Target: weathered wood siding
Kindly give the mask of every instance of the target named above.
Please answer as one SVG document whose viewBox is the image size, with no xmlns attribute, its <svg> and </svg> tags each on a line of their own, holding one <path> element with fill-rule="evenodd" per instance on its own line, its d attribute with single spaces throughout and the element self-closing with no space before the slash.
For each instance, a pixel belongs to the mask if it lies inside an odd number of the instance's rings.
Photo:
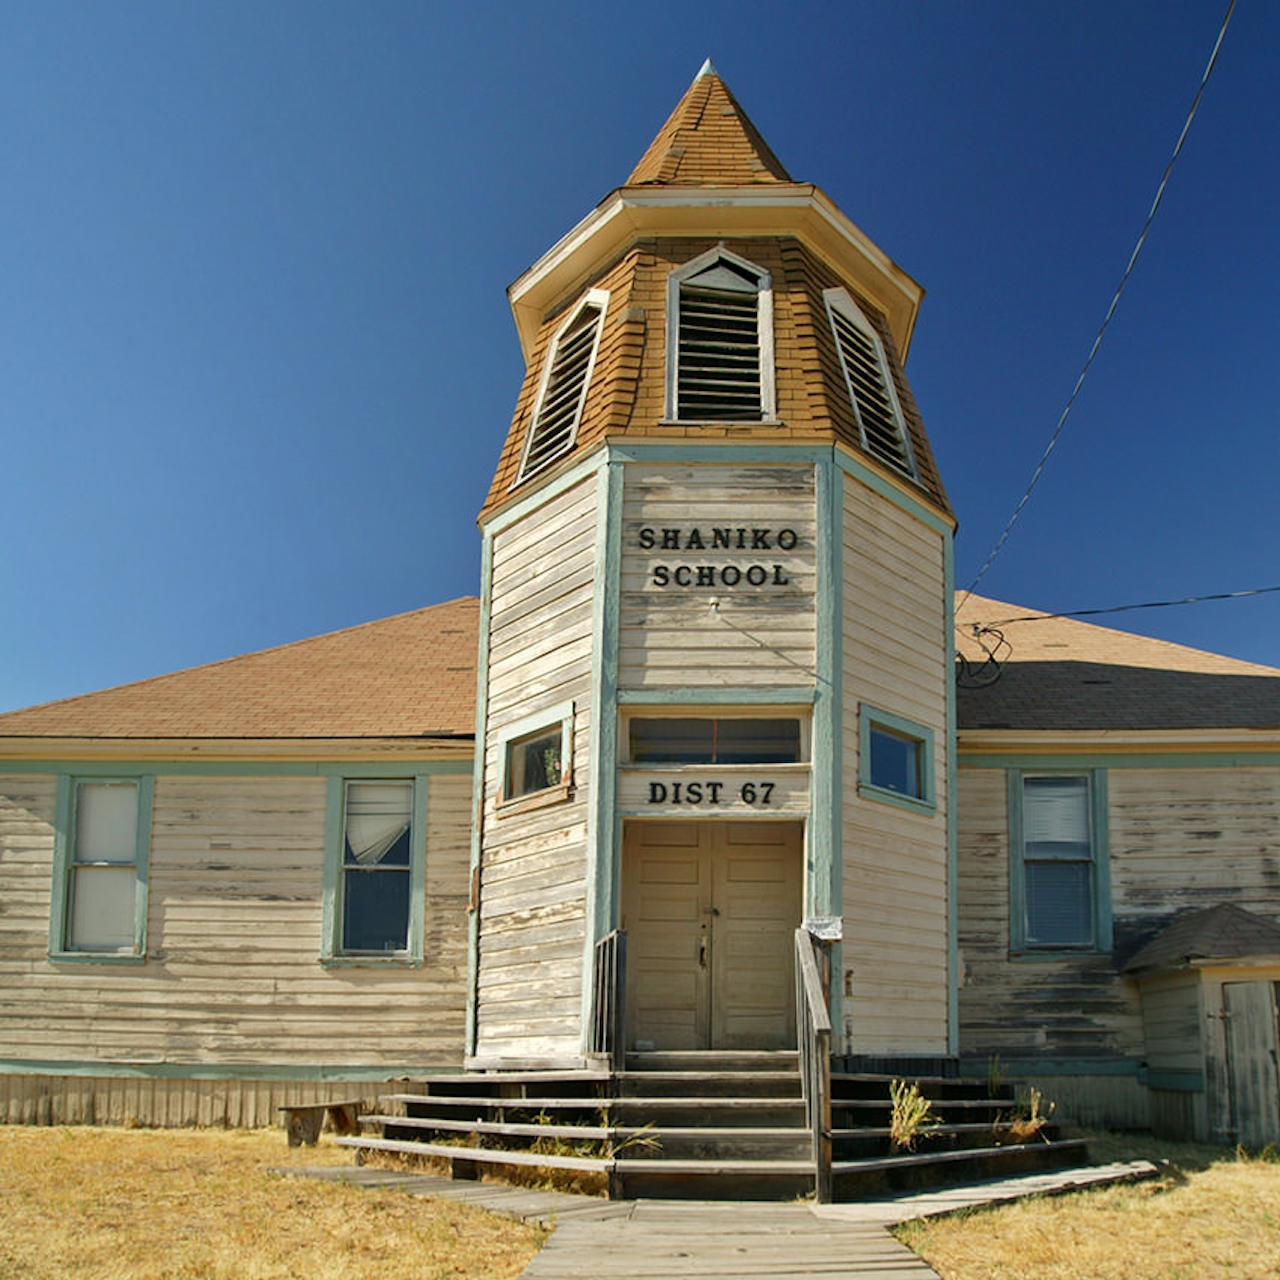
<svg viewBox="0 0 1280 1280">
<path fill-rule="evenodd" d="M 843 865 L 846 1050 L 853 1053 L 927 1055 L 947 1053 L 948 981 L 946 709 L 951 666 L 944 605 L 944 548 L 942 536 L 847 476 L 844 495 L 843 570 L 844 646 L 843 787 Z M 859 715 L 863 704 L 904 718 L 933 731 L 936 808 L 932 813 L 911 812 L 887 802 L 859 796 Z"/>
<path fill-rule="evenodd" d="M 633 463 L 625 467 L 618 679 L 621 690 L 714 686 L 748 688 L 811 685 L 814 660 L 814 478 L 812 466 L 740 466 Z M 777 546 L 780 530 L 793 531 L 797 542 L 788 549 Z M 729 531 L 731 547 L 712 547 L 715 530 Z M 753 586 L 746 578 L 753 565 L 762 567 L 765 580 Z M 663 531 L 676 531 L 678 547 L 662 547 Z M 653 530 L 657 545 L 646 547 L 644 530 Z M 695 529 L 704 547 L 687 545 Z M 667 585 L 660 585 L 661 569 L 673 577 Z M 690 585 L 674 581 L 678 570 Z"/>
<path fill-rule="evenodd" d="M 597 531 L 597 480 L 589 478 L 496 535 L 493 544 L 480 905 L 476 1061 L 573 1061 L 581 1052 L 581 1010 L 584 957 L 593 592 Z M 511 725 L 568 703 L 574 703 L 573 790 L 569 798 L 546 806 L 501 813 L 502 733 Z"/>
<path fill-rule="evenodd" d="M 252 1072 L 252 1066 L 386 1066 L 390 1071 L 457 1064 L 462 1056 L 466 966 L 465 915 L 470 816 L 470 776 L 438 775 L 429 782 L 425 965 L 324 968 L 320 963 L 324 867 L 326 780 L 314 777 L 158 775 L 155 780 L 150 860 L 147 958 L 141 965 L 48 960 L 55 778 L 39 774 L 0 778 L 0 859 L 5 888 L 0 924 L 0 1056 L 8 1062 L 102 1064 L 204 1065 Z"/>
</svg>

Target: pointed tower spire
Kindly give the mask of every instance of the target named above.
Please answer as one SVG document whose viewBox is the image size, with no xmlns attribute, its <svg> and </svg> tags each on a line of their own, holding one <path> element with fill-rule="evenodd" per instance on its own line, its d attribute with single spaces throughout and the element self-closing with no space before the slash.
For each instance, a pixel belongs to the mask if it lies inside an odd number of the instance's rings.
<svg viewBox="0 0 1280 1280">
<path fill-rule="evenodd" d="M 759 183 L 790 183 L 792 179 L 724 83 L 708 59 L 628 179 L 628 185 L 741 186 Z"/>
</svg>

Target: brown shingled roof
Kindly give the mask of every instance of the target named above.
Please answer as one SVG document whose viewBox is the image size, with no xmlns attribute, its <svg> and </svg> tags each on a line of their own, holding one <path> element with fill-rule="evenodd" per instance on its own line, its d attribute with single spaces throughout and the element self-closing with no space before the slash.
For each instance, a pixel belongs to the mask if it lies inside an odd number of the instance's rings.
<svg viewBox="0 0 1280 1280">
<path fill-rule="evenodd" d="M 963 663 L 957 682 L 957 705 L 960 729 L 1092 729 L 1169 730 L 1188 729 L 1280 728 L 1280 673 L 1277 669 L 976 596 L 958 603 L 956 641 Z M 974 626 L 994 628 L 977 638 Z M 996 662 L 988 661 L 988 649 L 995 654 Z"/>
<path fill-rule="evenodd" d="M 474 735 L 479 601 L 468 597 L 280 646 L 85 695 L 73 697 L 0 715 L 0 739 L 26 737 L 260 739 L 469 737 Z"/>
<path fill-rule="evenodd" d="M 764 182 L 792 182 L 789 175 L 708 61 L 630 175 L 627 185 L 651 184 L 705 186 L 738 186 Z"/>
</svg>

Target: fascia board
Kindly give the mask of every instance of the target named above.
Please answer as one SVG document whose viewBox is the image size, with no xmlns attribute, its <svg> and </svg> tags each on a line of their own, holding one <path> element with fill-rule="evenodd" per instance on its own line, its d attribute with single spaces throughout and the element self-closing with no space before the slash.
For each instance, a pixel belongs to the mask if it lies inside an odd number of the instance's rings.
<svg viewBox="0 0 1280 1280">
<path fill-rule="evenodd" d="M 905 360 L 924 290 L 889 258 L 815 186 L 807 185 L 729 188 L 620 188 L 608 197 L 510 286 L 508 294 L 526 362 L 545 317 L 559 302 L 584 287 L 601 264 L 609 262 L 630 243 L 644 235 L 743 236 L 787 235 L 796 237 L 884 310 L 901 357 Z"/>
<path fill-rule="evenodd" d="M 332 761 L 370 758 L 473 761 L 474 741 L 470 735 L 442 738 L 219 739 L 30 737 L 8 739 L 0 744 L 0 773 L 8 762 L 64 760 L 71 761 L 172 761 L 195 760 L 273 761 Z"/>
<path fill-rule="evenodd" d="M 1032 755 L 1067 753 L 1077 755 L 1140 752 L 1153 754 L 1184 755 L 1190 753 L 1231 752 L 1274 752 L 1280 749 L 1280 729 L 1130 730 L 1009 730 L 965 729 L 958 730 L 958 749 L 962 765 L 966 755 L 1026 753 Z"/>
</svg>

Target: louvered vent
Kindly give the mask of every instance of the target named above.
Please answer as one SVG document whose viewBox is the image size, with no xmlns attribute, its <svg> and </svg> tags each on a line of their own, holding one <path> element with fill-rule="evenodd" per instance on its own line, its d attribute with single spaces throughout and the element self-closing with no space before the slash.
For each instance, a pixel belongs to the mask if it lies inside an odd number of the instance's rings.
<svg viewBox="0 0 1280 1280">
<path fill-rule="evenodd" d="M 879 344 L 870 332 L 855 322 L 839 306 L 828 306 L 844 372 L 865 447 L 870 454 L 889 467 L 909 477 L 914 477 L 914 468 L 895 400 L 889 388 L 883 357 Z"/>
<path fill-rule="evenodd" d="M 529 442 L 519 479 L 523 479 L 568 450 L 573 442 L 585 399 L 603 317 L 603 305 L 591 300 L 583 305 L 564 330 L 557 336 L 550 358 L 550 371 L 534 419 Z"/>
<path fill-rule="evenodd" d="M 679 317 L 677 415 L 684 420 L 730 421 L 758 421 L 763 418 L 761 378 L 760 320 L 759 316 L 760 280 L 723 259 L 679 284 Z"/>
</svg>

